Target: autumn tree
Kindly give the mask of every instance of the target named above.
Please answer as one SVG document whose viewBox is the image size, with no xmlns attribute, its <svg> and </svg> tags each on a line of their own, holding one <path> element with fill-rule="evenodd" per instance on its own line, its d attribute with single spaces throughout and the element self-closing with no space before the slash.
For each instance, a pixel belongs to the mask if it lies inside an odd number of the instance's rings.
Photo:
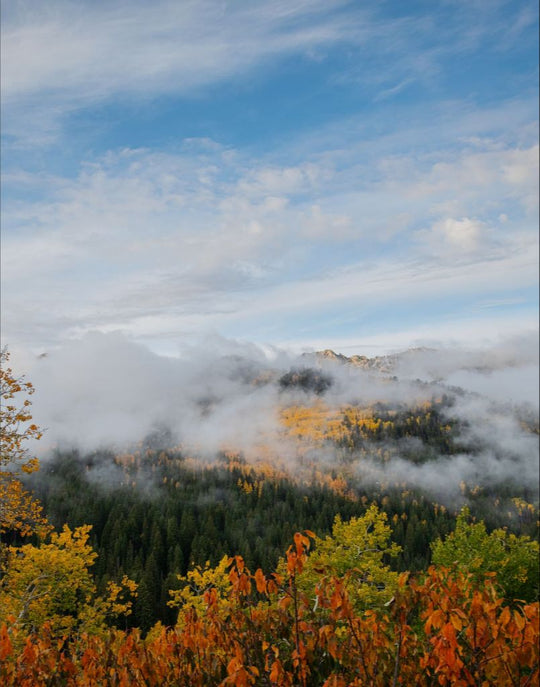
<svg viewBox="0 0 540 687">
<path fill-rule="evenodd" d="M 120 582 L 108 582 L 105 596 L 98 596 L 95 583 L 90 570 L 97 556 L 88 541 L 91 527 L 87 525 L 72 530 L 65 524 L 61 532 L 49 534 L 49 541 L 38 546 L 27 544 L 20 547 L 9 547 L 8 563 L 0 584 L 0 620 L 33 631 L 47 623 L 50 632 L 57 636 L 68 635 L 75 630 L 93 633 L 102 631 L 108 621 L 130 614 L 132 609 L 132 599 L 136 594 L 137 585 L 125 575 Z"/>
<path fill-rule="evenodd" d="M 386 514 L 380 511 L 376 505 L 371 505 L 363 516 L 351 518 L 348 522 L 344 522 L 339 515 L 335 517 L 332 533 L 324 538 L 315 536 L 314 549 L 308 557 L 298 580 L 299 587 L 314 599 L 316 585 L 320 580 L 322 574 L 328 577 L 347 578 L 347 589 L 356 608 L 366 608 L 383 605 L 391 598 L 399 576 L 384 563 L 384 557 L 396 557 L 401 550 L 396 544 L 389 542 L 391 531 Z"/>
<path fill-rule="evenodd" d="M 455 529 L 445 540 L 439 539 L 432 544 L 433 563 L 438 566 L 443 566 L 456 569 L 462 572 L 471 573 L 480 585 L 484 584 L 485 573 L 496 573 L 497 582 L 507 599 L 518 599 L 532 601 L 538 598 L 539 572 L 539 544 L 526 535 L 517 536 L 501 528 L 488 533 L 484 522 L 470 522 L 470 510 L 465 506 L 458 517 Z"/>
<path fill-rule="evenodd" d="M 35 472 L 39 467 L 38 459 L 29 454 L 25 442 L 41 438 L 41 431 L 37 425 L 33 423 L 30 411 L 31 402 L 29 398 L 34 392 L 33 385 L 22 377 L 16 377 L 8 365 L 10 353 L 4 348 L 0 353 L 0 536 L 10 531 L 25 536 L 37 531 L 43 533 L 46 529 L 46 521 L 43 515 L 41 506 L 21 484 L 21 476 Z"/>
<path fill-rule="evenodd" d="M 204 598 L 206 593 L 211 589 L 215 590 L 217 600 L 221 606 L 226 607 L 230 602 L 229 598 L 232 588 L 228 573 L 231 558 L 224 555 L 216 567 L 211 567 L 208 560 L 204 566 L 195 566 L 187 572 L 185 576 L 178 575 L 179 588 L 170 591 L 171 598 L 167 605 L 173 608 L 179 608 L 184 610 L 192 608 L 200 613 L 205 611 L 206 605 Z"/>
</svg>

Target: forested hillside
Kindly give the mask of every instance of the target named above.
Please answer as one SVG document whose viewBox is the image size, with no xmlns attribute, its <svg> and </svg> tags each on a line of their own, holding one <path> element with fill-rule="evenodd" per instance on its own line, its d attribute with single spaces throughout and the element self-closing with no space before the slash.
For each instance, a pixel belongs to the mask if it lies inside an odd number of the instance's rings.
<svg viewBox="0 0 540 687">
<path fill-rule="evenodd" d="M 364 514 L 371 503 L 375 503 L 387 514 L 392 527 L 391 539 L 402 548 L 401 555 L 391 562 L 394 570 L 425 570 L 431 562 L 431 545 L 437 538 L 446 536 L 454 527 L 457 510 L 437 503 L 429 494 L 392 487 L 363 486 L 345 478 L 346 470 L 299 479 L 268 469 L 256 469 L 237 456 L 224 455 L 212 466 L 196 467 L 176 453 L 146 449 L 141 454 L 116 458 L 107 452 L 84 457 L 77 454 L 60 454 L 42 468 L 35 480 L 34 492 L 42 503 L 51 523 L 58 528 L 67 522 L 72 528 L 91 523 L 90 541 L 98 555 L 93 570 L 99 589 L 103 589 L 108 581 L 127 574 L 139 584 L 139 594 L 130 623 L 146 630 L 156 621 L 171 622 L 175 619 L 167 605 L 169 590 L 177 588 L 177 574 L 185 575 L 192 565 L 217 564 L 224 555 L 241 555 L 250 568 L 273 569 L 295 532 L 309 529 L 323 535 L 329 532 L 337 514 L 345 520 Z M 490 529 L 503 525 L 518 534 L 536 535 L 538 525 L 535 510 L 522 496 L 516 498 L 508 488 L 507 493 L 478 491 L 468 497 L 474 514 L 484 519 Z M 91 479 L 92 471 L 105 463 L 123 467 L 108 487 Z"/>
</svg>

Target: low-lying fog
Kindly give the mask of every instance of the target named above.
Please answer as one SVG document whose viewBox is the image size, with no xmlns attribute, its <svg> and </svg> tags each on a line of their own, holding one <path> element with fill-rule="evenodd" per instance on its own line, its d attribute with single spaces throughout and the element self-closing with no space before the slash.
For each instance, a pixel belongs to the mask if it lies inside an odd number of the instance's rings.
<svg viewBox="0 0 540 687">
<path fill-rule="evenodd" d="M 455 396 L 455 404 L 448 411 L 452 417 L 468 421 L 467 438 L 482 447 L 478 453 L 447 456 L 416 466 L 396 454 L 384 467 L 366 457 L 357 468 L 366 479 L 406 481 L 429 489 L 454 491 L 461 480 L 478 482 L 510 479 L 525 484 L 538 484 L 538 436 L 523 426 L 523 421 L 538 422 L 538 335 L 520 337 L 484 351 L 460 349 L 415 349 L 385 359 L 382 365 L 361 369 L 352 365 L 316 358 L 312 353 L 300 357 L 279 349 L 269 353 L 256 346 L 216 338 L 185 349 L 179 358 L 163 358 L 117 334 L 92 334 L 73 342 L 36 360 L 26 372 L 36 389 L 32 409 L 35 422 L 47 429 L 42 441 L 31 448 L 44 460 L 53 448 L 77 448 L 88 451 L 109 446 L 118 450 L 134 444 L 159 427 L 168 427 L 178 444 L 195 447 L 203 460 L 226 445 L 256 456 L 257 446 L 264 444 L 282 460 L 291 455 L 290 441 L 283 438 L 277 410 L 287 403 L 311 403 L 318 397 L 312 389 L 280 384 L 280 379 L 291 370 L 315 368 L 332 383 L 319 395 L 330 407 L 353 402 L 365 406 L 377 402 L 413 405 L 445 393 Z M 324 449 L 322 459 L 328 466 L 334 459 L 331 448 Z"/>
</svg>

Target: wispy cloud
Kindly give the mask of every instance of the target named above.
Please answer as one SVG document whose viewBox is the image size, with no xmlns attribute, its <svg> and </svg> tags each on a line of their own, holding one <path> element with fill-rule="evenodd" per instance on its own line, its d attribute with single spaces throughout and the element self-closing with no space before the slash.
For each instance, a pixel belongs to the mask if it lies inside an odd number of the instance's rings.
<svg viewBox="0 0 540 687">
<path fill-rule="evenodd" d="M 293 55 L 306 55 L 314 49 L 345 41 L 356 41 L 363 21 L 359 12 L 355 11 L 354 29 L 350 21 L 350 12 L 336 12 L 344 2 L 306 2 L 302 0 L 288 3 L 242 2 L 227 6 L 211 0 L 179 3 L 163 0 L 150 4 L 123 0 L 117 3 L 74 3 L 61 0 L 51 2 L 5 3 L 2 43 L 2 90 L 5 112 L 4 133 L 36 142 L 37 135 L 23 129 L 31 120 L 47 141 L 61 123 L 61 118 L 82 108 L 111 99 L 151 98 L 162 94 L 202 96 L 202 89 L 230 78 L 237 78 L 270 61 Z"/>
<path fill-rule="evenodd" d="M 80 99 L 101 99 L 110 95 L 140 91 L 153 94 L 169 90 L 183 92 L 251 68 L 270 55 L 304 51 L 316 45 L 343 39 L 350 33 L 345 16 L 331 14 L 325 2 L 261 3 L 238 3 L 228 8 L 219 3 L 209 1 L 181 3 L 162 1 L 151 5 L 136 2 L 102 3 L 76 3 L 54 1 L 50 3 L 16 3 L 6 8 L 3 45 L 6 62 L 3 87 L 7 99 L 52 92 Z"/>
</svg>

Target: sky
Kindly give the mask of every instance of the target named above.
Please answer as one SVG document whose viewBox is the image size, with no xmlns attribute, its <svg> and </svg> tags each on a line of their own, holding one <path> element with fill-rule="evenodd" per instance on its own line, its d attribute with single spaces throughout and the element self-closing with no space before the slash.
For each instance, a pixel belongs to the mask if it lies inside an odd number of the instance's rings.
<svg viewBox="0 0 540 687">
<path fill-rule="evenodd" d="M 538 332 L 538 8 L 536 0 L 343 1 L 339 0 L 185 0 L 181 2 L 130 0 L 2 0 L 1 73 L 1 278 L 1 340 L 12 350 L 40 354 L 95 333 L 117 333 L 159 355 L 176 356 L 186 342 L 206 335 L 298 350 L 328 348 L 347 353 L 373 354 L 420 345 L 495 345 L 504 338 Z"/>
</svg>

